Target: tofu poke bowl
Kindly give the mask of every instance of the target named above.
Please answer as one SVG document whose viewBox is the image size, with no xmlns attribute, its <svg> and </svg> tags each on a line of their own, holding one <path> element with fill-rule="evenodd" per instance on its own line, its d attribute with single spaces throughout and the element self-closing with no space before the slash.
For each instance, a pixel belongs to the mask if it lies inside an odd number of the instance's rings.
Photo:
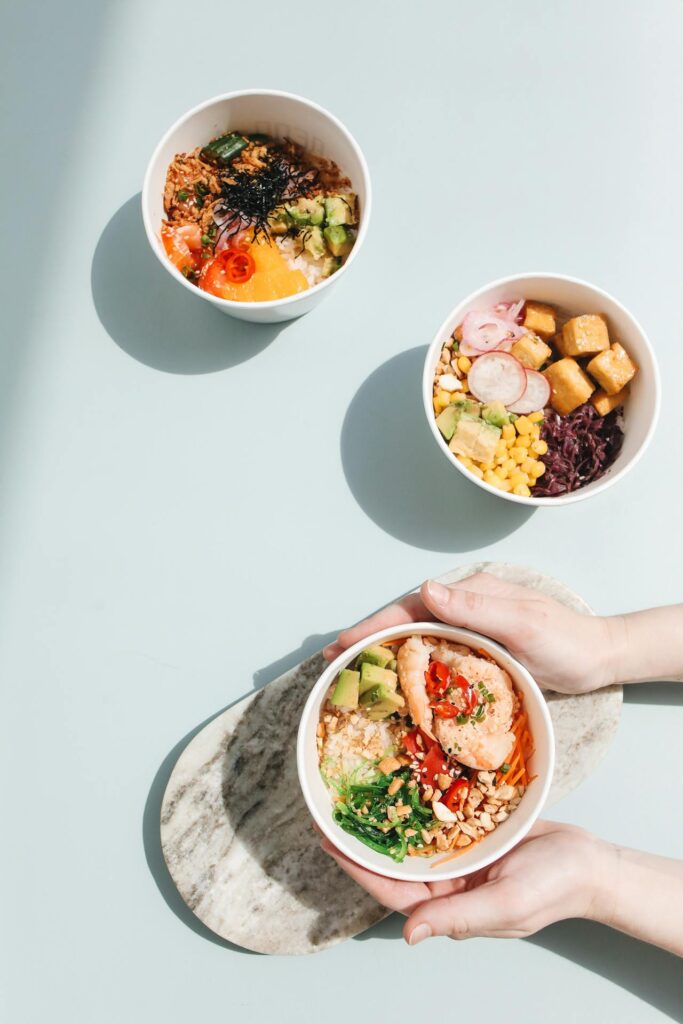
<svg viewBox="0 0 683 1024">
<path fill-rule="evenodd" d="M 384 629 L 351 648 L 329 665 L 310 693 L 300 723 L 297 754 L 299 776 L 306 803 L 321 831 L 350 859 L 374 872 L 397 879 L 432 881 L 469 874 L 498 859 L 525 836 L 545 804 L 554 768 L 554 736 L 546 702 L 528 671 L 497 643 L 470 631 L 435 623 L 420 623 Z"/>
<path fill-rule="evenodd" d="M 213 99 L 182 118 L 161 142 L 150 163 L 143 192 L 143 212 L 149 240 L 165 267 L 187 286 L 234 315 L 247 319 L 287 319 L 306 311 L 325 284 L 337 279 L 363 238 L 369 211 L 369 179 L 363 155 L 349 133 L 333 116 L 309 101 L 287 94 L 271 92 L 246 92 Z"/>
<path fill-rule="evenodd" d="M 540 274 L 506 278 L 476 292 L 454 309 L 428 349 L 423 380 L 423 398 L 431 431 L 449 460 L 477 484 L 510 500 L 533 505 L 567 504 L 600 492 L 634 466 L 647 447 L 657 422 L 659 407 L 659 378 L 653 351 L 641 326 L 617 300 L 586 282 L 558 275 Z"/>
</svg>

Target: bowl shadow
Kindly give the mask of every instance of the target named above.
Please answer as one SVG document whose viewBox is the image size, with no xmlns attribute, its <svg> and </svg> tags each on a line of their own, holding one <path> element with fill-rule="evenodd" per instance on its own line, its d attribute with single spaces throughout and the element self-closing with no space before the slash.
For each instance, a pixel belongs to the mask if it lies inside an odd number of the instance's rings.
<svg viewBox="0 0 683 1024">
<path fill-rule="evenodd" d="M 426 423 L 421 396 L 422 370 L 427 346 L 410 349 L 394 356 L 380 366 L 363 382 L 349 405 L 341 432 L 341 454 L 343 469 L 351 492 L 362 509 L 385 532 L 410 545 L 431 551 L 466 551 L 478 549 L 512 533 L 528 519 L 536 509 L 506 501 L 479 488 L 450 465 L 439 451 Z"/>
<path fill-rule="evenodd" d="M 291 323 L 257 324 L 238 320 L 226 315 L 198 296 L 194 297 L 167 273 L 151 250 L 143 226 L 139 193 L 123 204 L 110 220 L 99 238 L 92 260 L 91 285 L 93 301 L 99 320 L 113 341 L 125 352 L 144 365 L 169 373 L 191 375 L 212 373 L 233 367 L 259 354 Z"/>
</svg>

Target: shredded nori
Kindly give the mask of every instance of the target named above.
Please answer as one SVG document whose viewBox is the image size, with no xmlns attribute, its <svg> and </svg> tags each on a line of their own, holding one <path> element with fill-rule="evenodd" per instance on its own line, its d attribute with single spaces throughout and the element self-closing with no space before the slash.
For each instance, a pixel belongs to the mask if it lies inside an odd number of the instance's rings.
<svg viewBox="0 0 683 1024">
<path fill-rule="evenodd" d="M 229 237 L 246 228 L 252 228 L 254 240 L 260 235 L 270 236 L 268 217 L 279 207 L 285 203 L 310 194 L 318 184 L 319 174 L 318 169 L 298 167 L 284 154 L 276 150 L 267 154 L 265 158 L 265 165 L 252 171 L 231 170 L 228 175 L 221 176 L 221 193 L 214 205 L 214 213 L 226 218 L 219 228 L 219 238 L 225 235 Z"/>
</svg>

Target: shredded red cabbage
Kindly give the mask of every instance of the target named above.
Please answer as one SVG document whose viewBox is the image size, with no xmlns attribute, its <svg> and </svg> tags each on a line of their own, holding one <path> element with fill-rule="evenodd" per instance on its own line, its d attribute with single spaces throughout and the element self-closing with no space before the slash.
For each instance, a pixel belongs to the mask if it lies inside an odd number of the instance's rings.
<svg viewBox="0 0 683 1024">
<path fill-rule="evenodd" d="M 617 458 L 623 443 L 623 432 L 618 421 L 620 413 L 618 409 L 601 418 L 590 403 L 585 403 L 567 416 L 561 417 L 553 411 L 547 410 L 540 437 L 548 443 L 548 451 L 542 458 L 547 470 L 532 490 L 533 497 L 558 496 L 577 489 L 601 477 Z"/>
</svg>

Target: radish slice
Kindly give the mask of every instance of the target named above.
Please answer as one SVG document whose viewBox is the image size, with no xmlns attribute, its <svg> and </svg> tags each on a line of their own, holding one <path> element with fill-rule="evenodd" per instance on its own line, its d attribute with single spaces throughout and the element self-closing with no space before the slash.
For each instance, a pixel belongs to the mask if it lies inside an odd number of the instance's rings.
<svg viewBox="0 0 683 1024">
<path fill-rule="evenodd" d="M 545 408 L 550 398 L 551 389 L 546 377 L 538 371 L 526 369 L 526 389 L 520 398 L 512 404 L 505 403 L 510 412 L 524 414 L 539 411 Z"/>
<path fill-rule="evenodd" d="M 472 311 L 467 313 L 463 321 L 462 328 L 463 342 L 482 353 L 496 349 L 500 343 L 507 339 L 510 329 L 510 323 L 502 319 L 489 311 Z"/>
<path fill-rule="evenodd" d="M 521 299 L 514 302 L 502 302 L 493 307 L 494 312 L 503 319 L 507 319 L 514 322 L 517 322 L 525 303 L 525 299 Z"/>
<path fill-rule="evenodd" d="M 500 401 L 507 407 L 519 400 L 525 391 L 527 384 L 525 369 L 515 357 L 507 353 L 497 351 L 484 354 L 475 360 L 468 374 L 468 382 L 471 393 L 479 400 L 483 402 Z"/>
</svg>

